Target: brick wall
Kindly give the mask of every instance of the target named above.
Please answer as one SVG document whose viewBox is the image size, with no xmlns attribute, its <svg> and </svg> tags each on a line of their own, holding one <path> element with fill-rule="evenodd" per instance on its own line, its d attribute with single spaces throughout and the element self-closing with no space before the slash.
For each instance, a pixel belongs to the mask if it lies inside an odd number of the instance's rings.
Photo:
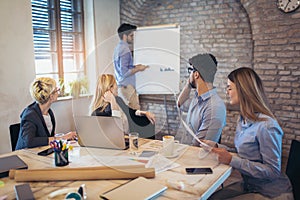
<svg viewBox="0 0 300 200">
<path fill-rule="evenodd" d="M 258 4 L 253 0 L 241 0 L 247 12 L 251 22 L 252 32 L 252 37 L 254 46 L 253 53 L 254 54 L 253 63 L 254 69 L 256 70 L 263 80 L 274 112 L 285 134 L 283 140 L 283 159 L 285 163 L 286 161 L 292 139 L 300 140 L 300 94 L 300 50 L 300 9 L 292 13 L 284 13 L 277 9 L 275 0 L 271 1 L 264 0 Z"/>
<path fill-rule="evenodd" d="M 181 57 L 187 59 L 198 53 L 211 52 L 216 56 L 219 63 L 214 85 L 218 88 L 219 95 L 227 102 L 224 90 L 227 82 L 227 74 L 234 69 L 243 66 L 252 67 L 256 70 L 263 80 L 274 111 L 285 133 L 283 141 L 283 163 L 284 167 L 292 138 L 300 140 L 300 98 L 299 94 L 300 78 L 300 25 L 299 21 L 300 15 L 300 9 L 293 13 L 286 14 L 278 10 L 276 6 L 276 0 L 261 0 L 259 4 L 254 0 L 172 0 L 155 0 L 125 1 L 121 0 L 121 22 L 127 22 L 142 26 L 178 23 L 181 29 Z M 152 110 L 157 115 L 157 135 L 159 139 L 162 134 L 168 134 L 167 128 L 170 128 L 172 134 L 183 131 L 179 124 L 179 120 L 173 96 L 149 95 L 144 95 L 140 97 L 143 108 Z M 227 124 L 222 133 L 222 142 L 233 144 L 234 133 L 238 112 L 228 105 Z M 181 76 L 181 88 L 188 75 L 186 71 L 186 65 L 181 60 L 180 78 Z"/>
</svg>

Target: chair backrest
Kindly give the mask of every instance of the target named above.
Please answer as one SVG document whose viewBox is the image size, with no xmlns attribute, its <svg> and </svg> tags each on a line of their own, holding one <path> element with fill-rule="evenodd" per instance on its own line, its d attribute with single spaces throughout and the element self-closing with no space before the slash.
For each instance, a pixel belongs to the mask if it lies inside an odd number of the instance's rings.
<svg viewBox="0 0 300 200">
<path fill-rule="evenodd" d="M 291 145 L 290 149 L 289 156 L 286 169 L 286 173 L 290 180 L 293 188 L 294 199 L 300 199 L 300 141 L 294 140 L 293 139 Z"/>
<path fill-rule="evenodd" d="M 20 128 L 20 123 L 16 123 L 18 124 L 13 124 L 9 126 L 10 135 L 11 143 L 11 147 L 12 151 L 14 151 L 18 140 Z"/>
<path fill-rule="evenodd" d="M 121 108 L 125 114 L 127 118 L 130 132 L 137 132 L 139 133 L 139 137 L 144 138 L 151 139 L 155 139 L 155 125 L 151 124 L 151 123 L 146 116 L 136 116 L 135 114 L 135 110 L 129 108 L 125 103 L 120 97 L 116 97 L 116 100 L 118 104 Z"/>
</svg>

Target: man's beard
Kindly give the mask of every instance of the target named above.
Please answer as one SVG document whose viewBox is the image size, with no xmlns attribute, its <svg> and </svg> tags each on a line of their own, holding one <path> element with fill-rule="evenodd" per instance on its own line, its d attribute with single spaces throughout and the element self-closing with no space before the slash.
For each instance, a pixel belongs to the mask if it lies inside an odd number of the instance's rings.
<svg viewBox="0 0 300 200">
<path fill-rule="evenodd" d="M 196 87 L 194 79 L 192 82 L 189 82 L 191 88 L 195 89 Z"/>
</svg>

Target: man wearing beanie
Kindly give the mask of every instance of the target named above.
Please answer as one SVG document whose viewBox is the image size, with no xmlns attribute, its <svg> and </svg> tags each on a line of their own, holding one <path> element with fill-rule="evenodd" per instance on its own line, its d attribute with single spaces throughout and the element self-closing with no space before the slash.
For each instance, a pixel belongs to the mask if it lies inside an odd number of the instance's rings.
<svg viewBox="0 0 300 200">
<path fill-rule="evenodd" d="M 187 112 L 187 116 L 186 121 L 191 130 L 196 134 L 199 139 L 212 140 L 210 141 L 218 142 L 221 136 L 222 130 L 226 123 L 226 109 L 225 105 L 223 101 L 218 95 L 216 90 L 213 86 L 214 77 L 217 70 L 217 61 L 215 57 L 211 54 L 199 54 L 189 59 L 190 66 L 188 69 L 190 75 L 185 86 L 179 96 L 177 104 L 180 109 Z M 195 145 L 198 146 L 199 144 L 189 133 L 185 133 L 182 138 L 182 143 Z M 193 88 L 196 91 L 192 98 L 190 98 L 190 93 Z"/>
</svg>

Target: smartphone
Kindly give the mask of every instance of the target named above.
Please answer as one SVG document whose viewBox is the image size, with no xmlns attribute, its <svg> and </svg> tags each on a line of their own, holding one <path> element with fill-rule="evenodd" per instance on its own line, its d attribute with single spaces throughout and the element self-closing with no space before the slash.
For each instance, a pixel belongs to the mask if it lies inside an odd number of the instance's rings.
<svg viewBox="0 0 300 200">
<path fill-rule="evenodd" d="M 155 155 L 157 153 L 154 151 L 149 151 L 145 150 L 138 156 L 141 157 L 151 157 Z"/>
<path fill-rule="evenodd" d="M 46 156 L 54 152 L 54 149 L 53 148 L 49 148 L 40 152 L 38 152 L 38 155 L 42 156 Z"/>
<path fill-rule="evenodd" d="M 212 174 L 213 172 L 211 168 L 187 168 L 185 169 L 187 174 Z"/>
</svg>

